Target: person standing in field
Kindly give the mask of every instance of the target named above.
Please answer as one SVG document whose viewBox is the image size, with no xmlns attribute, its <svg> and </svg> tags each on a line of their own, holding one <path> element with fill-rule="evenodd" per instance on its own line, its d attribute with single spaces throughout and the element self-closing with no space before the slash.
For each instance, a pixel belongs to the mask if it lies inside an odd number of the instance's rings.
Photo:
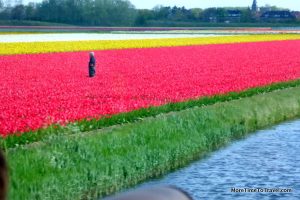
<svg viewBox="0 0 300 200">
<path fill-rule="evenodd" d="M 89 68 L 89 77 L 94 77 L 96 73 L 96 61 L 95 57 L 94 52 L 90 52 L 89 55 L 90 55 Z"/>
</svg>

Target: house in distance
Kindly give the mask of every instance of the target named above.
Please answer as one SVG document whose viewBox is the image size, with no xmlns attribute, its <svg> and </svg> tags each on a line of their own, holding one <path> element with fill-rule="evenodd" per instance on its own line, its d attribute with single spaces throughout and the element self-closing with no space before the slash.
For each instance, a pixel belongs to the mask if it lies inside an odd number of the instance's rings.
<svg viewBox="0 0 300 200">
<path fill-rule="evenodd" d="M 259 20 L 263 22 L 285 22 L 292 21 L 296 20 L 296 16 L 291 11 L 282 9 L 279 9 L 273 6 L 274 7 L 265 5 L 267 6 L 265 6 L 260 8 L 257 5 L 257 1 L 255 0 L 253 0 L 252 8 L 252 12 L 257 16 L 259 16 Z"/>
<path fill-rule="evenodd" d="M 241 20 L 242 12 L 239 10 L 227 10 L 227 14 L 225 18 L 225 22 L 228 23 L 232 23 L 230 22 L 237 23 L 241 22 Z"/>
<path fill-rule="evenodd" d="M 264 12 L 260 17 L 261 21 L 268 22 L 284 22 L 293 21 L 297 18 L 289 11 L 266 11 L 268 12 Z"/>
</svg>

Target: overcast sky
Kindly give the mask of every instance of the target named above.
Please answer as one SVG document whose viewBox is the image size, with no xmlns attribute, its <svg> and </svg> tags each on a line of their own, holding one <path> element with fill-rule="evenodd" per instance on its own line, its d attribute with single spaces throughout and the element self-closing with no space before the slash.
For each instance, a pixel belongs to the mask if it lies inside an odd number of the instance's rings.
<svg viewBox="0 0 300 200">
<path fill-rule="evenodd" d="M 253 0 L 130 0 L 136 7 L 137 8 L 152 8 L 157 5 L 172 6 L 176 5 L 181 7 L 184 6 L 187 8 L 195 8 L 195 7 L 199 8 L 218 7 L 222 7 L 227 6 L 225 7 L 234 6 L 243 7 L 252 5 Z M 262 6 L 266 4 L 275 5 L 279 7 L 290 8 L 288 9 L 295 10 L 299 10 L 300 12 L 300 4 L 299 0 L 257 0 L 258 4 L 258 6 Z M 30 1 L 38 2 L 40 2 L 43 0 L 24 0 L 24 4 Z"/>
</svg>

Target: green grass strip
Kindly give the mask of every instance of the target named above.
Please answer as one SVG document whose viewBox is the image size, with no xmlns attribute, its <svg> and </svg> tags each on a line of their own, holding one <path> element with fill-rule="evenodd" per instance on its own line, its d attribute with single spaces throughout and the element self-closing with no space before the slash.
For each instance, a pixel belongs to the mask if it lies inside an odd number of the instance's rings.
<svg viewBox="0 0 300 200">
<path fill-rule="evenodd" d="M 300 80 L 296 80 L 287 82 L 277 83 L 263 87 L 253 88 L 240 92 L 233 92 L 226 94 L 222 95 L 218 95 L 210 97 L 202 97 L 198 99 L 189 100 L 184 102 L 171 103 L 161 106 L 155 107 L 151 107 L 139 109 L 131 112 L 126 113 L 122 113 L 110 116 L 103 117 L 99 119 L 94 119 L 89 121 L 83 120 L 73 123 L 68 124 L 67 126 L 53 125 L 47 128 L 34 131 L 24 132 L 26 133 L 12 135 L 5 138 L 0 138 L 0 148 L 5 149 L 12 148 L 21 145 L 28 144 L 39 141 L 43 140 L 43 139 L 53 135 L 63 135 L 78 134 L 82 132 L 90 131 L 99 129 L 115 125 L 133 122 L 138 121 L 146 117 L 156 116 L 156 115 L 170 112 L 183 110 L 189 108 L 198 107 L 215 104 L 215 103 L 229 101 L 242 98 L 249 97 L 259 94 L 266 93 L 281 89 L 295 87 L 300 86 Z"/>
<path fill-rule="evenodd" d="M 40 199 L 47 200 L 54 199 L 58 200 L 93 199 L 116 192 L 151 178 L 160 176 L 185 165 L 193 160 L 201 158 L 208 153 L 228 144 L 232 141 L 244 137 L 249 133 L 261 128 L 300 116 L 300 87 L 296 87 L 272 92 L 232 101 L 219 103 L 213 105 L 193 108 L 161 115 L 154 117 L 146 118 L 141 121 L 120 126 L 116 126 L 84 134 L 61 136 L 54 136 L 43 141 L 35 144 L 9 149 L 6 153 L 9 162 L 11 179 L 9 199 L 19 200 Z"/>
</svg>

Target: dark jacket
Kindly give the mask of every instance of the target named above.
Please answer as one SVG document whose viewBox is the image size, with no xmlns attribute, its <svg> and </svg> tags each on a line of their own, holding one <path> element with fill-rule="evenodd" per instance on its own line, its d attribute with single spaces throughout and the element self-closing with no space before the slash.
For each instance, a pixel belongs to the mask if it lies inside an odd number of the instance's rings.
<svg viewBox="0 0 300 200">
<path fill-rule="evenodd" d="M 95 68 L 96 66 L 96 61 L 95 57 L 91 57 L 89 63 L 89 75 L 90 77 L 94 77 L 96 72 Z"/>
<path fill-rule="evenodd" d="M 96 63 L 96 61 L 95 57 L 91 57 L 89 63 L 90 68 L 91 67 L 95 67 Z"/>
</svg>

